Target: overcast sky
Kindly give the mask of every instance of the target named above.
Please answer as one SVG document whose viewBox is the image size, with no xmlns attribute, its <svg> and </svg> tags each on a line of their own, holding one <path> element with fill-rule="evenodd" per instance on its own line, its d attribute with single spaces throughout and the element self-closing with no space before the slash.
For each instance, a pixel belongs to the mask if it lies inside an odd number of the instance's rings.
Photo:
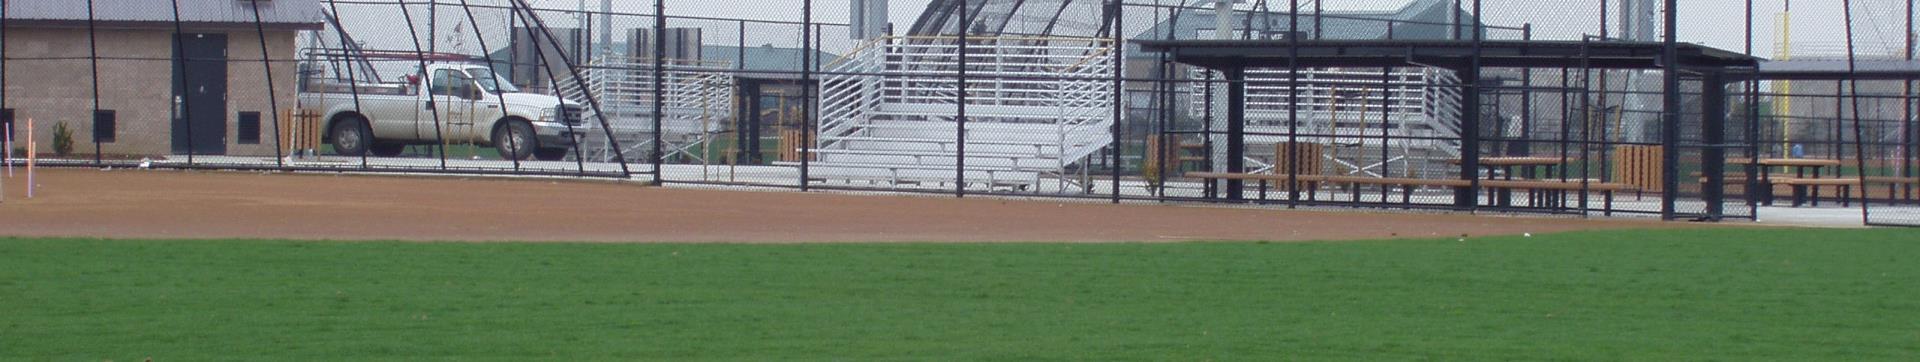
<svg viewBox="0 0 1920 362">
<path fill-rule="evenodd" d="M 1546 37 L 1577 38 L 1581 33 L 1598 33 L 1598 0 L 1483 0 L 1489 24 L 1515 26 L 1532 22 L 1538 34 Z M 1682 0 L 1680 6 L 1681 40 L 1738 51 L 1744 47 L 1744 0 Z M 1841 0 L 1802 0 L 1795 2 L 1792 25 L 1793 37 L 1799 48 L 1815 51 L 1819 48 L 1841 49 L 1844 41 Z M 797 20 L 802 0 L 668 0 L 668 14 L 777 20 Z M 1857 37 L 1862 47 L 1899 48 L 1902 41 L 1904 0 L 1855 0 Z M 1782 7 L 1782 0 L 1754 0 L 1756 6 L 1755 53 L 1765 56 L 1772 56 L 1778 27 L 1776 18 Z M 929 0 L 893 0 L 890 7 L 893 22 L 901 29 L 908 27 L 926 6 Z M 843 23 L 848 19 L 849 0 L 814 0 L 816 21 Z M 1326 0 L 1326 8 L 1378 10 L 1399 8 L 1410 0 Z M 617 0 L 615 11 L 651 13 L 652 0 Z M 540 0 L 538 6 L 572 8 L 576 6 L 576 0 Z M 598 9 L 599 0 L 586 0 L 589 9 Z M 1285 6 L 1286 1 L 1275 0 L 1276 10 Z M 1134 3 L 1149 3 L 1153 0 L 1127 0 Z M 1165 0 L 1169 5 L 1177 0 Z"/>
<path fill-rule="evenodd" d="M 1598 0 L 1483 0 L 1488 24 L 1498 26 L 1532 25 L 1538 39 L 1578 39 L 1582 35 L 1600 32 Z M 1680 12 L 1681 41 L 1699 43 L 1739 52 L 1744 48 L 1744 0 L 1682 0 Z M 1792 16 L 1792 37 L 1797 51 L 1824 54 L 1841 54 L 1845 44 L 1841 0 L 1796 0 Z M 1904 0 L 1855 0 L 1857 40 L 1864 53 L 1898 54 L 1903 42 Z M 668 0 L 669 15 L 784 21 L 799 21 L 801 0 Z M 394 7 L 383 5 L 341 6 L 344 20 L 355 36 L 377 48 L 407 49 L 411 43 Z M 1755 55 L 1773 58 L 1779 27 L 1777 21 L 1784 0 L 1755 0 Z M 475 54 L 471 27 L 462 34 L 447 31 L 448 24 L 465 24 L 464 13 L 441 11 L 439 50 Z M 794 46 L 799 38 L 797 26 L 752 25 L 745 40 L 748 45 Z M 708 28 L 703 40 L 709 44 L 730 44 L 739 42 L 733 22 L 709 21 L 675 21 L 674 27 L 698 26 Z M 497 48 L 506 46 L 505 10 L 482 10 L 476 16 L 490 46 Z M 929 0 L 893 0 L 890 7 L 891 20 L 904 32 L 924 9 Z M 1411 0 L 1326 0 L 1327 10 L 1390 10 L 1402 7 Z M 834 23 L 848 22 L 850 0 L 814 0 L 815 21 Z M 650 13 L 654 2 L 647 0 L 615 0 L 615 13 Z M 840 32 L 825 37 L 824 51 L 841 52 L 858 45 Z M 615 29 L 644 28 L 653 25 L 649 17 L 628 16 L 616 18 Z M 575 27 L 576 17 L 546 12 L 542 17 L 551 28 Z M 530 0 L 537 8 L 575 10 L 578 0 Z M 1155 20 L 1153 12 L 1136 10 L 1129 12 L 1130 28 L 1141 29 Z M 417 8 L 414 15 L 424 34 L 425 16 Z M 600 0 L 586 0 L 586 9 L 599 10 Z M 474 4 L 506 4 L 505 0 L 474 0 Z M 1130 3 L 1152 3 L 1156 0 L 1126 0 Z M 625 42 L 625 35 L 615 35 L 615 42 Z M 1287 1 L 1274 0 L 1279 11 Z M 1171 5 L 1177 0 L 1160 0 Z"/>
</svg>

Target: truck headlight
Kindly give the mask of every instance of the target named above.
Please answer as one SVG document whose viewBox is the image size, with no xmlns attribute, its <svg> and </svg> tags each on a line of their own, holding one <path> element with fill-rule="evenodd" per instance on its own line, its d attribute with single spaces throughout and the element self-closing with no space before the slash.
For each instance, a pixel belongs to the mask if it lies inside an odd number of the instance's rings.
<svg viewBox="0 0 1920 362">
<path fill-rule="evenodd" d="M 540 122 L 557 122 L 561 119 L 559 116 L 559 108 L 546 108 L 541 112 Z"/>
</svg>

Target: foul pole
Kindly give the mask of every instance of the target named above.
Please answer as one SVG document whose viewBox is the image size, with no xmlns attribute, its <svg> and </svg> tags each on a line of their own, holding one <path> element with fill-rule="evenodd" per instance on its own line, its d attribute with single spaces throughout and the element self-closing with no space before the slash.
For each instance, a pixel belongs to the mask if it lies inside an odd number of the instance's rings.
<svg viewBox="0 0 1920 362">
<path fill-rule="evenodd" d="M 33 198 L 34 182 L 34 169 L 36 164 L 37 152 L 37 142 L 34 138 L 34 120 L 30 118 L 27 121 L 27 163 L 26 167 L 27 181 L 25 188 L 27 199 Z"/>
<path fill-rule="evenodd" d="M 1774 106 L 1774 115 L 1778 119 L 1781 150 L 1781 157 L 1791 157 L 1792 131 L 1790 125 L 1792 106 L 1792 82 L 1787 80 L 1775 80 L 1773 86 L 1775 95 Z M 1783 11 L 1777 14 L 1778 30 L 1778 40 L 1774 59 L 1783 61 L 1792 59 L 1791 26 L 1791 0 L 1783 0 Z"/>
</svg>

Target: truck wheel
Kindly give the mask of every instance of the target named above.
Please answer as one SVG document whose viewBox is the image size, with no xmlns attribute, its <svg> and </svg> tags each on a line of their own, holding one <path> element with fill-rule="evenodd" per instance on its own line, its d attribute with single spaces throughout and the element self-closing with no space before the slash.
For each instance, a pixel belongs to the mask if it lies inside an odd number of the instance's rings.
<svg viewBox="0 0 1920 362">
<path fill-rule="evenodd" d="M 535 155 L 536 159 L 543 161 L 563 161 L 570 153 L 570 149 L 564 148 L 553 148 L 549 149 L 541 149 L 537 151 Z"/>
<path fill-rule="evenodd" d="M 367 152 L 371 140 L 370 133 L 366 129 L 364 121 L 358 118 L 348 118 L 337 122 L 332 126 L 331 133 L 332 145 L 336 154 L 344 156 L 359 156 Z"/>
<path fill-rule="evenodd" d="M 502 157 L 511 160 L 526 160 L 534 156 L 534 150 L 538 149 L 536 134 L 530 125 L 524 122 L 514 121 L 496 129 L 493 137 L 494 145 Z"/>
<path fill-rule="evenodd" d="M 392 143 L 376 143 L 371 146 L 372 155 L 380 157 L 396 157 L 402 154 L 406 148 L 406 144 Z"/>
</svg>

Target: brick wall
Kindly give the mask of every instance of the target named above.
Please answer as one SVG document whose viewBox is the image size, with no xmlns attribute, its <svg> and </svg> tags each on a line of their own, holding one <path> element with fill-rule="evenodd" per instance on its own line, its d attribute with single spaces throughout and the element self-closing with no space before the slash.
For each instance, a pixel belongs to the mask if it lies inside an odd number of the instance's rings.
<svg viewBox="0 0 1920 362">
<path fill-rule="evenodd" d="M 86 28 L 8 28 L 6 83 L 7 107 L 14 108 L 22 129 L 27 118 L 35 119 L 40 152 L 51 154 L 51 130 L 56 122 L 65 121 L 74 131 L 76 157 L 91 157 L 93 93 Z M 172 129 L 172 28 L 102 28 L 97 35 L 99 60 L 99 108 L 117 111 L 118 123 L 115 142 L 101 144 L 103 154 L 140 157 L 171 155 Z M 190 33 L 228 33 L 228 97 L 226 110 L 227 150 L 229 155 L 273 155 L 272 115 L 261 57 L 259 35 L 250 29 L 186 29 Z M 295 31 L 267 31 L 274 81 L 273 93 L 281 110 L 295 107 L 295 67 L 293 63 Z M 262 112 L 261 145 L 238 145 L 236 123 L 240 112 Z"/>
</svg>

